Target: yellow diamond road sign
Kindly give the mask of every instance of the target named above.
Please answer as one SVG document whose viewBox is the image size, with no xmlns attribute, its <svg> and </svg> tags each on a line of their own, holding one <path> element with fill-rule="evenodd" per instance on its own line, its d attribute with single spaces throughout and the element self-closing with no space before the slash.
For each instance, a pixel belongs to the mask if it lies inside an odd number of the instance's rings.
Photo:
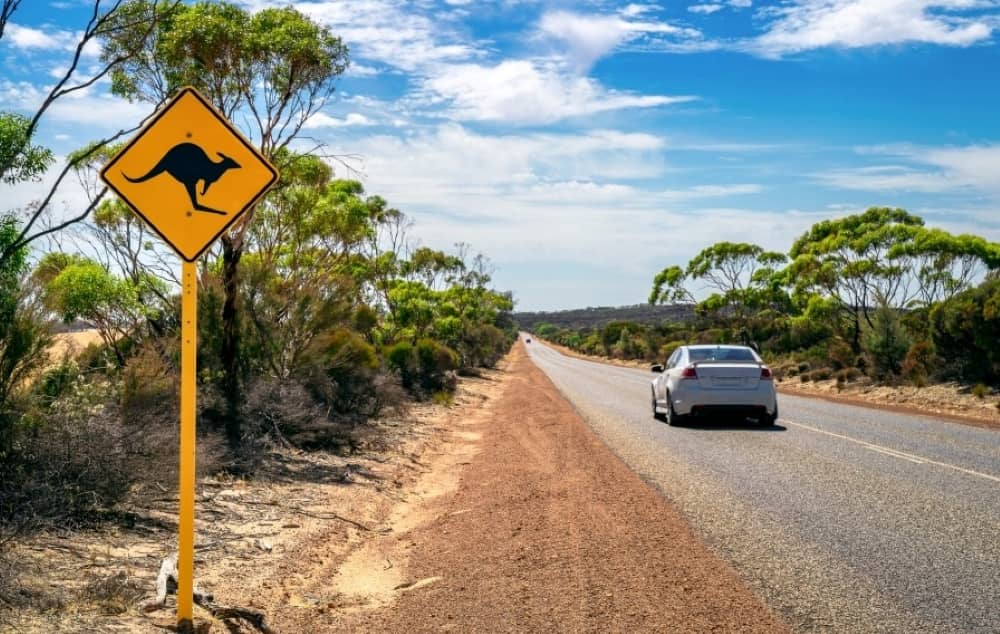
<svg viewBox="0 0 1000 634">
<path fill-rule="evenodd" d="M 186 261 L 194 261 L 245 212 L 255 204 L 279 177 L 277 171 L 236 129 L 233 125 L 193 88 L 187 87 L 168 103 L 101 171 L 103 181 L 163 238 Z"/>
</svg>

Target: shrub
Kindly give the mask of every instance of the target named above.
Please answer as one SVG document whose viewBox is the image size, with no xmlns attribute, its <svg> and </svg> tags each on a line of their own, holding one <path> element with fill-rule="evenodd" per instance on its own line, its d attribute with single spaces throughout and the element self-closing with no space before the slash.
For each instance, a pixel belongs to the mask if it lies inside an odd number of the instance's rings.
<svg viewBox="0 0 1000 634">
<path fill-rule="evenodd" d="M 839 337 L 830 342 L 827 348 L 827 357 L 833 370 L 840 370 L 854 365 L 856 357 L 852 348 L 847 342 Z"/>
<path fill-rule="evenodd" d="M 833 373 L 838 383 L 849 383 L 855 381 L 863 375 L 857 368 L 843 368 Z"/>
<path fill-rule="evenodd" d="M 177 389 L 177 375 L 154 347 L 150 346 L 145 348 L 128 360 L 122 373 L 119 391 L 119 399 L 121 408 L 125 416 L 135 416 L 158 408 L 163 409 L 164 404 L 176 403 L 179 396 Z M 167 409 L 172 409 L 172 405 L 167 405 Z"/>
<path fill-rule="evenodd" d="M 453 372 L 458 368 L 458 355 L 448 347 L 431 339 L 421 339 L 416 346 L 416 355 L 419 363 L 420 385 L 424 390 L 431 393 L 441 391 L 453 391 L 455 387 L 455 380 Z"/>
<path fill-rule="evenodd" d="M 922 340 L 913 344 L 908 350 L 901 367 L 901 375 L 916 384 L 926 385 L 928 377 L 937 364 L 937 356 L 932 343 L 926 340 Z"/>
<path fill-rule="evenodd" d="M 118 407 L 113 387 L 102 379 L 92 383 L 78 376 L 61 396 L 42 408 L 34 410 L 22 418 L 14 452 L 7 455 L 0 465 L 0 521 L 42 525 L 64 525 L 96 521 L 111 517 L 117 503 L 122 500 L 136 481 L 175 481 L 176 449 L 176 417 L 162 407 L 138 418 L 124 415 Z"/>
<path fill-rule="evenodd" d="M 885 379 L 891 376 L 900 374 L 902 363 L 910 347 L 909 337 L 903 328 L 897 311 L 882 301 L 872 317 L 872 326 L 864 335 L 862 344 L 869 358 L 876 377 Z"/>
<path fill-rule="evenodd" d="M 384 353 L 389 367 L 398 372 L 404 387 L 420 397 L 440 391 L 453 391 L 455 386 L 454 372 L 458 367 L 458 355 L 445 345 L 430 339 L 422 339 L 415 346 L 407 342 L 399 342 L 389 347 Z"/>
<path fill-rule="evenodd" d="M 303 363 L 298 373 L 313 396 L 336 413 L 366 417 L 374 414 L 377 401 L 375 390 L 375 379 L 379 366 L 379 361 L 374 348 L 355 332 L 343 329 L 337 329 L 316 338 L 305 353 Z"/>
<path fill-rule="evenodd" d="M 43 405 L 49 405 L 68 391 L 80 377 L 80 369 L 76 362 L 71 359 L 64 359 L 60 364 L 45 371 L 36 383 L 34 388 Z"/>
<path fill-rule="evenodd" d="M 833 375 L 832 370 L 828 368 L 822 368 L 820 369 L 814 370 L 808 373 L 807 378 L 808 381 L 817 381 L 826 380 L 830 379 Z"/>
<path fill-rule="evenodd" d="M 989 393 L 989 388 L 985 385 L 981 383 L 976 383 L 978 384 L 974 385 L 971 391 L 974 396 L 980 399 L 984 399 Z"/>
<path fill-rule="evenodd" d="M 934 307 L 930 312 L 931 332 L 936 349 L 946 365 L 965 380 L 997 384 L 1000 380 L 1000 346 L 995 345 L 1000 339 L 1000 276 L 985 281 L 977 287 L 962 292 Z"/>
</svg>

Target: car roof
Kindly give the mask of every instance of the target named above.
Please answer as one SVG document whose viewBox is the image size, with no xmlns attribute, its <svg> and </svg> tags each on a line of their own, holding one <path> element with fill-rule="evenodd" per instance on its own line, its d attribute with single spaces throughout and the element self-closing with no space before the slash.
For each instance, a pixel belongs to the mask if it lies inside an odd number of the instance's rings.
<svg viewBox="0 0 1000 634">
<path fill-rule="evenodd" d="M 697 344 L 693 345 L 687 345 L 682 347 L 693 349 L 712 349 L 723 348 L 748 349 L 753 350 L 749 346 L 734 344 Z"/>
</svg>

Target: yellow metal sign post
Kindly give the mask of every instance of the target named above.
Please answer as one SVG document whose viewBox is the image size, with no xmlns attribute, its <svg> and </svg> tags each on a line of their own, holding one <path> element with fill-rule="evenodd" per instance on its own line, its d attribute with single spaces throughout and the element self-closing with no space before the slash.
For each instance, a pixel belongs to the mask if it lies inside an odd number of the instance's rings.
<svg viewBox="0 0 1000 634">
<path fill-rule="evenodd" d="M 260 200 L 279 177 L 275 169 L 234 126 L 192 87 L 183 88 L 101 171 L 101 179 L 182 257 L 180 443 L 177 616 L 179 631 L 190 631 L 193 625 L 195 477 L 196 439 L 197 277 L 197 260 L 209 246 Z"/>
</svg>

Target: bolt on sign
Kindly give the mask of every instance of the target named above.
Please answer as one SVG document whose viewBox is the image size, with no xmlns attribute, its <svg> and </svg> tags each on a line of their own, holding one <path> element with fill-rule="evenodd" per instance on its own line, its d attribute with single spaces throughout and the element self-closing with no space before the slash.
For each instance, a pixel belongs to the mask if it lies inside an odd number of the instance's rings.
<svg viewBox="0 0 1000 634">
<path fill-rule="evenodd" d="M 277 171 L 236 129 L 233 125 L 192 87 L 182 89 L 101 171 L 103 181 L 170 245 L 184 261 L 193 262 L 245 212 L 255 204 L 278 178 Z"/>
<path fill-rule="evenodd" d="M 186 87 L 167 103 L 101 171 L 101 179 L 172 247 L 182 259 L 181 322 L 180 461 L 177 580 L 177 619 L 179 632 L 193 632 L 195 458 L 197 322 L 197 258 L 260 199 L 277 180 L 278 172 L 236 128 L 192 87 Z"/>
</svg>

